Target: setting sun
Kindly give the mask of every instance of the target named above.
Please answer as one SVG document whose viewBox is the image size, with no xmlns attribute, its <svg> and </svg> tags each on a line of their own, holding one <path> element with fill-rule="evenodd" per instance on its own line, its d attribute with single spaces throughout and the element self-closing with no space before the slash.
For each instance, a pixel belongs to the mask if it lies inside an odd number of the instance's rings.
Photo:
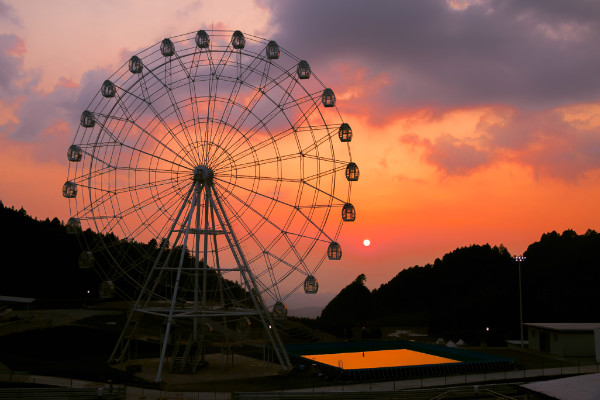
<svg viewBox="0 0 600 400">
<path fill-rule="evenodd" d="M 366 247 L 370 246 L 371 242 L 369 239 L 364 239 L 363 241 L 363 245 Z"/>
</svg>

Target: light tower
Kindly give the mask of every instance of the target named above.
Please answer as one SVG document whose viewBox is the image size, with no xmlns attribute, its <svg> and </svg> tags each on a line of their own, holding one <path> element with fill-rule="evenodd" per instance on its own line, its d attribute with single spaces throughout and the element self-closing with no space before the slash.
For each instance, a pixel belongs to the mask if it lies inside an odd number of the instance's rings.
<svg viewBox="0 0 600 400">
<path fill-rule="evenodd" d="M 514 260 L 518 262 L 519 289 L 519 294 L 520 316 L 520 342 L 521 348 L 524 348 L 523 321 L 523 315 L 522 296 L 522 292 L 521 269 L 521 262 L 526 260 L 526 257 L 520 255 L 514 257 Z"/>
</svg>

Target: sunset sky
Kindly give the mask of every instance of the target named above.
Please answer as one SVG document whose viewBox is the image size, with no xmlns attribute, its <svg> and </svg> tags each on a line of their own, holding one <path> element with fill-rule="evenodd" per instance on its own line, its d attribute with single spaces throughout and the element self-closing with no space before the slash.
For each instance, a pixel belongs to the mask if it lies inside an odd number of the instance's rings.
<svg viewBox="0 0 600 400">
<path fill-rule="evenodd" d="M 7 206 L 23 207 L 33 216 L 43 219 L 56 216 L 65 222 L 69 217 L 68 203 L 60 193 L 68 171 L 66 151 L 73 140 L 80 114 L 103 82 L 134 53 L 170 36 L 205 29 L 234 29 L 274 40 L 300 58 L 306 59 L 322 81 L 336 91 L 340 111 L 353 128 L 352 157 L 360 167 L 360 181 L 351 189 L 358 220 L 344 227 L 340 240 L 345 254 L 339 263 L 328 264 L 318 277 L 323 293 L 338 291 L 364 272 L 370 289 L 388 281 L 403 268 L 430 263 L 458 247 L 474 244 L 505 245 L 511 254 L 519 255 L 545 232 L 572 229 L 581 234 L 600 227 L 600 2 L 583 0 L 559 1 L 461 0 L 367 1 L 333 0 L 276 1 L 152 1 L 0 0 L 0 200 Z M 361 244 L 366 237 L 372 241 L 368 248 Z"/>
</svg>

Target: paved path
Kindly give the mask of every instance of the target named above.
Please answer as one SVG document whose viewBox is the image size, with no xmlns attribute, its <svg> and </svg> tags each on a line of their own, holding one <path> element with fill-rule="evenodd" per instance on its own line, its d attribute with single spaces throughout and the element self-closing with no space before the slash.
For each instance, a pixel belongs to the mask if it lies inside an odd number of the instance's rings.
<svg viewBox="0 0 600 400">
<path fill-rule="evenodd" d="M 318 392 L 328 393 L 337 392 L 364 392 L 387 391 L 439 387 L 454 385 L 464 385 L 526 380 L 541 377 L 556 377 L 570 375 L 600 373 L 600 365 L 593 365 L 509 371 L 480 374 L 462 375 L 383 382 L 352 384 L 288 390 L 284 392 L 295 393 Z M 231 400 L 231 392 L 174 392 L 134 387 L 126 387 L 126 399 L 145 400 L 168 400 L 172 399 L 191 400 Z M 3 371 L 0 375 L 0 381 L 39 384 L 70 388 L 104 388 L 104 393 L 108 393 L 110 388 L 109 384 L 102 382 L 96 382 L 65 378 L 33 375 Z"/>
</svg>

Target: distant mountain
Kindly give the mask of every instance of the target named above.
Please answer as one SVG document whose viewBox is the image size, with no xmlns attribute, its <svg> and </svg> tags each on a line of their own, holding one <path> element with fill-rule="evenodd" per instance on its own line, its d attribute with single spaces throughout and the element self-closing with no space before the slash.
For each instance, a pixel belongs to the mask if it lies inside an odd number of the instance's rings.
<svg viewBox="0 0 600 400">
<path fill-rule="evenodd" d="M 487 244 L 459 248 L 430 264 L 403 269 L 391 280 L 371 292 L 363 285 L 367 277 L 362 274 L 341 291 L 325 308 L 316 325 L 320 329 L 325 330 L 343 337 L 354 327 L 409 326 L 428 326 L 431 334 L 446 337 L 462 338 L 468 342 L 486 341 L 496 343 L 519 336 L 519 287 L 518 264 L 503 245 L 491 247 Z M 597 322 L 600 298 L 597 294 L 600 280 L 600 235 L 591 229 L 581 236 L 570 229 L 560 234 L 553 232 L 542 235 L 540 241 L 530 245 L 525 253 L 526 260 L 521 263 L 524 322 Z"/>
<path fill-rule="evenodd" d="M 307 306 L 309 307 L 289 308 L 288 311 L 288 315 L 294 317 L 315 319 L 320 315 L 323 309 L 323 306 Z"/>
<path fill-rule="evenodd" d="M 302 291 L 298 291 L 293 294 L 285 301 L 288 308 L 288 315 L 297 317 L 308 318 L 315 318 L 319 316 L 326 305 L 336 296 L 335 292 L 319 292 L 315 294 L 307 294 Z"/>
<path fill-rule="evenodd" d="M 485 244 L 458 248 L 430 264 L 403 269 L 390 281 L 371 291 L 363 284 L 367 278 L 363 273 L 337 294 L 321 292 L 315 295 L 295 294 L 286 300 L 290 316 L 318 318 L 310 323 L 313 327 L 347 337 L 353 327 L 362 327 L 373 332 L 384 326 L 428 326 L 431 334 L 473 342 L 480 340 L 501 342 L 505 339 L 519 337 L 519 287 L 518 264 L 504 247 Z M 28 215 L 23 208 L 6 207 L 0 201 L 0 250 L 4 261 L 0 263 L 0 295 L 54 299 L 98 299 L 98 289 L 101 279 L 92 268 L 79 268 L 78 259 L 83 250 L 79 239 L 84 238 L 87 243 L 101 236 L 86 229 L 79 236 L 68 234 L 64 223 L 55 218 L 40 221 Z M 600 281 L 600 234 L 591 229 L 581 236 L 572 230 L 546 233 L 525 251 L 526 260 L 521 263 L 522 279 L 523 311 L 524 322 L 597 322 L 600 299 L 598 288 Z M 141 253 L 150 260 L 158 247 L 155 239 L 146 244 L 120 240 L 111 234 L 101 235 L 102 242 L 111 246 L 123 246 L 122 252 L 127 252 L 136 260 Z M 132 292 L 133 288 L 124 281 L 119 290 L 125 294 Z M 97 263 L 108 262 L 98 257 Z"/>
</svg>

